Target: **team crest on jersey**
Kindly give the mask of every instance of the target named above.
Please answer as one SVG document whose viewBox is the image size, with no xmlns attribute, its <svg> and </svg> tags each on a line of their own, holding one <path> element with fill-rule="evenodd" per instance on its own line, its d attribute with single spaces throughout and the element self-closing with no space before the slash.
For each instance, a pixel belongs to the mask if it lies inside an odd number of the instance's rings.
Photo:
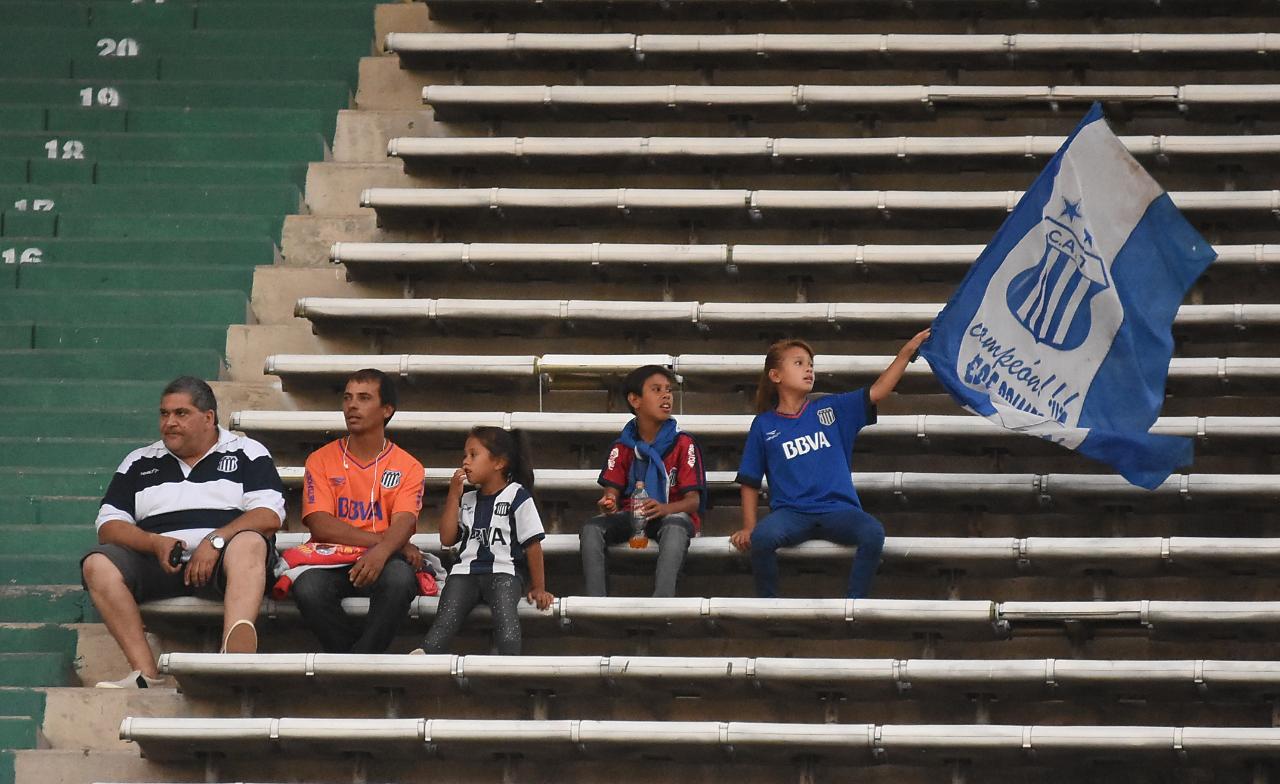
<svg viewBox="0 0 1280 784">
<path fill-rule="evenodd" d="M 511 504 L 508 502 L 499 502 L 495 504 L 494 511 L 494 515 L 499 516 L 506 516 L 510 514 L 511 508 Z"/>
<path fill-rule="evenodd" d="M 236 456 L 232 455 L 228 455 L 220 458 L 217 468 L 218 471 L 224 473 L 231 473 L 236 471 L 238 467 L 238 460 Z"/>
<path fill-rule="evenodd" d="M 381 485 L 387 489 L 393 489 L 399 486 L 401 479 L 401 471 L 396 471 L 388 470 L 383 472 L 381 479 Z"/>
<path fill-rule="evenodd" d="M 827 407 L 819 410 L 817 413 L 818 418 L 821 424 L 825 426 L 831 426 L 835 421 L 835 414 L 833 408 Z"/>
</svg>

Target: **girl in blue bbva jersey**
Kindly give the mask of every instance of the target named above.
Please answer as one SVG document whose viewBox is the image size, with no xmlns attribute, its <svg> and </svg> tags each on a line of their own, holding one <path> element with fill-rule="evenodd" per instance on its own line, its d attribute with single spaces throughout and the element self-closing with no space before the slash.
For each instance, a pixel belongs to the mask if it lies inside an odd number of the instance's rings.
<svg viewBox="0 0 1280 784">
<path fill-rule="evenodd" d="M 782 340 L 770 346 L 756 396 L 757 415 L 749 431 L 736 481 L 741 485 L 743 528 L 730 538 L 739 550 L 750 550 L 757 595 L 763 598 L 777 596 L 777 550 L 815 538 L 857 547 L 846 595 L 855 599 L 868 595 L 884 542 L 884 526 L 862 508 L 852 482 L 850 461 L 856 435 L 861 428 L 876 421 L 876 405 L 893 391 L 929 331 L 925 329 L 906 343 L 890 365 L 869 388 L 809 399 L 814 383 L 813 350 L 802 340 Z M 757 510 L 761 486 L 767 476 L 771 512 L 757 524 Z"/>
</svg>

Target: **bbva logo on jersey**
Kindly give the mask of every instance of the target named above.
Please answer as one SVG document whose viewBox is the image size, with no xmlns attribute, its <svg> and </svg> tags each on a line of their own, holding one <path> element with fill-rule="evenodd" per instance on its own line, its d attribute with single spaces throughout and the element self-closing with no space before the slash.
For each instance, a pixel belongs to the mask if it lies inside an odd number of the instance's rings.
<svg viewBox="0 0 1280 784">
<path fill-rule="evenodd" d="M 831 447 L 831 444 L 824 431 L 819 430 L 812 435 L 802 436 L 792 440 L 783 442 L 782 446 L 785 457 L 789 460 L 816 450 Z"/>
<path fill-rule="evenodd" d="M 221 458 L 218 463 L 217 470 L 223 473 L 231 473 L 236 471 L 238 467 L 238 460 L 236 456 L 232 455 L 226 455 Z"/>
<path fill-rule="evenodd" d="M 833 408 L 827 407 L 819 410 L 817 413 L 818 418 L 821 424 L 825 426 L 831 426 L 835 421 L 835 414 Z"/>
<path fill-rule="evenodd" d="M 387 470 L 383 472 L 380 483 L 385 489 L 393 489 L 400 484 L 402 475 L 400 471 Z"/>
</svg>

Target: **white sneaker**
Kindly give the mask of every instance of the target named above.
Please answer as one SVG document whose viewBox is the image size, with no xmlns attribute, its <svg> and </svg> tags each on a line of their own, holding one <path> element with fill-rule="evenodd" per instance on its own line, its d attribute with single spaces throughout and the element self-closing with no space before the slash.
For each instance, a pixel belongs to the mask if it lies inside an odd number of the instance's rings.
<svg viewBox="0 0 1280 784">
<path fill-rule="evenodd" d="M 94 687 L 105 689 L 141 689 L 162 687 L 164 683 L 164 678 L 153 678 L 143 675 L 138 669 L 118 680 L 97 682 Z"/>
<path fill-rule="evenodd" d="M 238 620 L 228 632 L 222 646 L 221 653 L 256 653 L 258 644 L 256 629 L 253 623 L 247 620 Z"/>
</svg>

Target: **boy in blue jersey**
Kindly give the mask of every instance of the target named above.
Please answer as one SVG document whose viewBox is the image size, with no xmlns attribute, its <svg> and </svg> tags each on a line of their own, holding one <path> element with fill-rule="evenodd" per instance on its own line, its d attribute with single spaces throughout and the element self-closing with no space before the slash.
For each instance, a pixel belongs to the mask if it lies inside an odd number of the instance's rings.
<svg viewBox="0 0 1280 784">
<path fill-rule="evenodd" d="M 730 538 L 739 551 L 749 549 L 758 597 L 777 596 L 777 550 L 817 538 L 857 547 L 847 589 L 849 599 L 867 596 L 883 549 L 884 531 L 880 522 L 863 510 L 852 482 L 850 460 L 858 430 L 876 421 L 876 405 L 893 391 L 929 331 L 924 329 L 904 345 L 890 365 L 869 388 L 809 400 L 814 382 L 813 350 L 801 340 L 779 340 L 768 351 L 756 398 L 757 415 L 750 428 L 736 481 L 741 485 L 743 528 Z M 767 475 L 771 513 L 756 524 L 760 488 Z"/>
</svg>

